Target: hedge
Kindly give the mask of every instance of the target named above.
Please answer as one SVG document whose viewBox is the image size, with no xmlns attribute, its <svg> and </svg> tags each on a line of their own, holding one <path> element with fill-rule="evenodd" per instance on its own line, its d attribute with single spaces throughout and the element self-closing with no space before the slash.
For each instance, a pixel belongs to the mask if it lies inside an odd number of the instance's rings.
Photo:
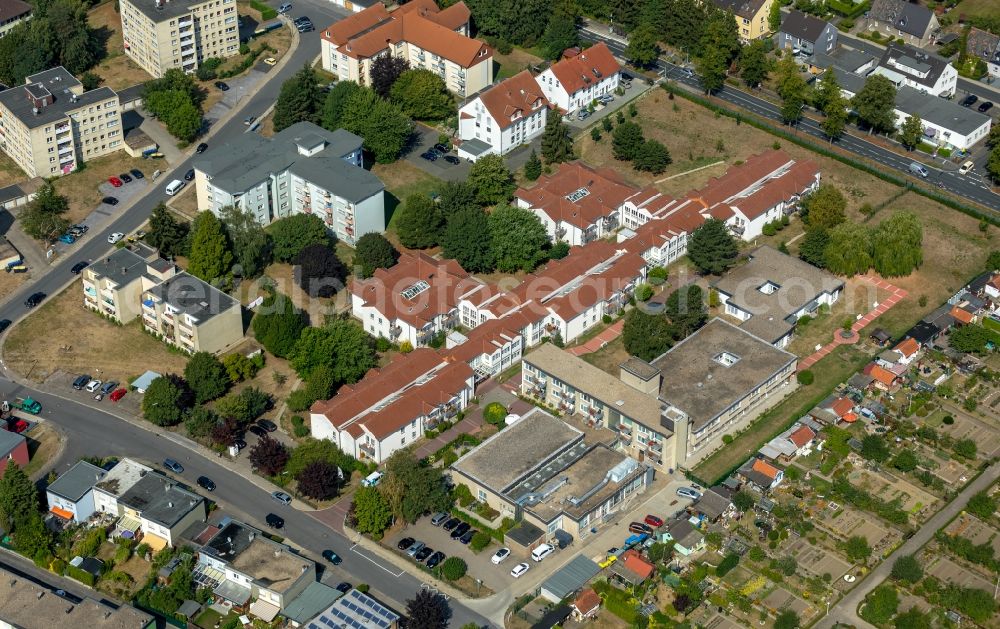
<svg viewBox="0 0 1000 629">
<path fill-rule="evenodd" d="M 858 17 L 870 9 L 871 3 L 867 1 L 856 4 L 850 1 L 832 0 L 827 0 L 827 6 L 832 10 L 842 16 L 851 19 Z"/>
<path fill-rule="evenodd" d="M 458 508 L 451 508 L 452 515 L 467 523 L 501 543 L 504 543 L 504 534 L 514 526 L 515 522 L 509 518 L 503 518 L 500 529 L 494 529 L 486 525 L 476 518 L 471 516 Z"/>
<path fill-rule="evenodd" d="M 277 18 L 277 11 L 273 8 L 257 0 L 250 0 L 251 7 L 260 12 L 262 20 L 271 20 Z"/>
<path fill-rule="evenodd" d="M 90 573 L 75 566 L 67 565 L 65 575 L 91 587 L 95 586 L 96 578 Z"/>
</svg>

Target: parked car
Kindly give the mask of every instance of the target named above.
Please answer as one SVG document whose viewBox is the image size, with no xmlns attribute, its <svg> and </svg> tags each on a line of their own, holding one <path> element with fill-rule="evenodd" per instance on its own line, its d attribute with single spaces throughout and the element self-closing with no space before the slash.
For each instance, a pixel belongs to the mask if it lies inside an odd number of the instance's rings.
<svg viewBox="0 0 1000 629">
<path fill-rule="evenodd" d="M 993 106 L 993 102 L 987 101 L 980 104 L 978 108 L 978 112 L 984 113 L 988 112 Z"/>
<path fill-rule="evenodd" d="M 68 244 L 73 244 L 77 238 L 73 234 L 67 233 L 62 235 L 58 239 L 59 241 Z"/>
<path fill-rule="evenodd" d="M 125 234 L 121 232 L 115 232 L 108 236 L 108 244 L 115 244 L 122 240 L 125 236 Z"/>
<path fill-rule="evenodd" d="M 461 544 L 466 545 L 470 543 L 473 537 L 479 531 L 471 528 L 463 534 L 459 539 Z"/>
<path fill-rule="evenodd" d="M 959 173 L 963 175 L 967 174 L 974 169 L 974 161 L 969 160 L 964 162 L 960 168 Z"/>
<path fill-rule="evenodd" d="M 283 528 L 284 524 L 283 518 L 277 515 L 272 513 L 268 513 L 265 518 L 265 521 L 268 526 L 275 529 L 279 529 Z"/>
<path fill-rule="evenodd" d="M 128 172 L 136 179 L 139 180 L 144 179 L 144 175 L 141 170 L 136 169 L 132 169 Z"/>
<path fill-rule="evenodd" d="M 663 526 L 664 522 L 660 517 L 651 514 L 647 514 L 644 519 L 645 524 L 649 525 L 650 527 L 657 528 Z"/>
<path fill-rule="evenodd" d="M 277 428 L 276 424 L 268 420 L 264 419 L 257 420 L 257 425 L 263 429 L 268 432 L 276 432 Z"/>
<path fill-rule="evenodd" d="M 410 537 L 406 537 L 399 541 L 397 545 L 397 549 L 404 552 L 410 548 L 413 544 L 415 542 L 414 538 Z"/>
<path fill-rule="evenodd" d="M 121 400 L 127 394 L 127 389 L 123 388 L 119 388 L 110 394 L 110 398 L 112 402 L 117 402 Z"/>
<path fill-rule="evenodd" d="M 463 522 L 459 518 L 453 517 L 448 520 L 443 524 L 443 528 L 447 531 L 451 531 L 461 524 Z"/>
<path fill-rule="evenodd" d="M 118 176 L 118 178 L 124 183 L 129 183 L 132 181 L 132 177 L 128 174 L 127 173 L 123 173 Z"/>
<path fill-rule="evenodd" d="M 322 557 L 333 565 L 339 565 L 342 563 L 342 559 L 338 554 L 331 550 L 327 549 L 327 550 L 322 551 Z"/>
<path fill-rule="evenodd" d="M 491 561 L 493 564 L 498 565 L 504 561 L 505 559 L 509 557 L 511 553 L 510 549 L 506 547 L 502 547 L 491 557 Z"/>
<path fill-rule="evenodd" d="M 292 501 L 292 497 L 288 494 L 282 491 L 276 491 L 271 493 L 271 497 L 276 501 L 284 505 L 290 505 Z"/>
<path fill-rule="evenodd" d="M 108 395 L 117 388 L 119 383 L 116 381 L 106 381 L 101 387 L 101 393 Z"/>
<path fill-rule="evenodd" d="M 577 117 L 578 117 L 579 120 L 583 120 L 587 118 L 591 115 L 589 110 L 585 109 L 581 109 L 578 113 Z"/>
<path fill-rule="evenodd" d="M 75 233 L 83 234 L 90 230 L 88 225 L 82 224 L 73 224 L 69 229 L 70 232 Z"/>
<path fill-rule="evenodd" d="M 458 539 L 462 537 L 467 532 L 472 528 L 468 523 L 463 522 L 460 524 L 451 531 L 450 537 L 453 539 Z"/>
<path fill-rule="evenodd" d="M 83 389 L 90 381 L 91 379 L 89 375 L 80 375 L 73 381 L 72 385 L 74 389 L 79 390 Z"/>
<path fill-rule="evenodd" d="M 406 554 L 413 557 L 421 550 L 427 545 L 420 541 L 416 541 L 407 549 Z"/>
<path fill-rule="evenodd" d="M 120 201 L 115 197 L 111 196 L 107 196 L 101 199 L 101 203 L 113 206 L 117 205 Z"/>
<path fill-rule="evenodd" d="M 190 169 L 185 173 L 183 177 L 185 181 L 192 181 L 195 177 L 195 173 L 194 168 Z"/>
<path fill-rule="evenodd" d="M 207 491 L 211 492 L 216 489 L 216 484 L 211 479 L 206 476 L 199 476 L 196 481 L 198 485 Z"/>
<path fill-rule="evenodd" d="M 446 555 L 440 551 L 436 551 L 428 558 L 425 564 L 427 568 L 433 569 L 445 560 Z"/>
<path fill-rule="evenodd" d="M 420 157 L 425 160 L 433 162 L 437 160 L 438 156 L 436 152 L 432 150 L 428 150 L 420 154 Z"/>
<path fill-rule="evenodd" d="M 256 118 L 256 117 L 251 115 L 244 118 L 243 123 L 248 126 L 252 125 Z"/>
<path fill-rule="evenodd" d="M 216 81 L 214 85 L 218 89 L 223 92 L 225 92 L 229 90 L 229 85 L 222 81 Z"/>
<path fill-rule="evenodd" d="M 644 535 L 651 535 L 653 531 L 651 527 L 643 523 L 639 522 L 633 522 L 629 524 L 629 531 L 634 534 Z"/>
<path fill-rule="evenodd" d="M 306 22 L 296 25 L 297 30 L 301 33 L 310 32 L 314 30 L 314 26 L 311 21 L 310 22 Z"/>
<path fill-rule="evenodd" d="M 446 155 L 442 158 L 449 164 L 455 165 L 459 165 L 461 160 L 456 156 L 452 155 Z"/>
<path fill-rule="evenodd" d="M 29 308 L 33 308 L 42 302 L 46 296 L 45 293 L 40 292 L 36 292 L 29 296 L 24 303 L 25 306 Z"/>
<path fill-rule="evenodd" d="M 438 512 L 432 516 L 430 521 L 433 526 L 440 526 L 449 520 L 449 514 L 445 512 Z"/>
<path fill-rule="evenodd" d="M 163 461 L 164 467 L 174 473 L 178 474 L 182 474 L 184 470 L 183 466 L 173 459 L 168 458 Z"/>
<path fill-rule="evenodd" d="M 335 589 L 340 592 L 344 594 L 351 590 L 353 586 L 348 582 L 342 582 L 337 585 Z"/>
<path fill-rule="evenodd" d="M 684 498 L 688 498 L 692 500 L 697 500 L 701 497 L 701 493 L 693 488 L 689 487 L 681 487 L 676 490 L 677 495 Z"/>
<path fill-rule="evenodd" d="M 86 385 L 85 389 L 87 392 L 94 393 L 101 387 L 102 381 L 98 379 L 93 379 Z"/>
<path fill-rule="evenodd" d="M 970 94 L 964 98 L 960 103 L 961 106 L 966 107 L 970 107 L 978 101 L 978 95 Z"/>
<path fill-rule="evenodd" d="M 10 432 L 17 434 L 21 434 L 29 427 L 29 423 L 27 421 L 18 419 L 14 422 L 13 426 L 9 428 Z"/>
<path fill-rule="evenodd" d="M 269 436 L 266 431 L 260 427 L 256 425 L 252 425 L 247 428 L 247 431 L 253 434 L 259 438 L 265 438 Z"/>
<path fill-rule="evenodd" d="M 432 148 L 442 154 L 445 154 L 451 151 L 451 147 L 443 143 L 436 143 Z"/>
<path fill-rule="evenodd" d="M 545 543 L 535 548 L 531 554 L 531 558 L 536 562 L 540 562 L 553 553 L 555 549 L 552 545 Z"/>
<path fill-rule="evenodd" d="M 311 22 L 311 18 L 310 18 L 306 16 L 301 16 L 297 18 L 292 22 L 296 25 L 298 25 L 302 23 Z"/>
<path fill-rule="evenodd" d="M 204 142 L 199 144 L 196 148 L 196 154 L 200 154 L 206 151 L 208 147 L 207 143 L 204 143 Z"/>
<path fill-rule="evenodd" d="M 528 571 L 530 567 L 528 563 L 519 563 L 511 570 L 510 575 L 515 578 L 518 578 Z"/>
<path fill-rule="evenodd" d="M 247 446 L 247 442 L 244 440 L 238 438 L 233 441 L 233 446 L 235 447 L 239 450 L 245 449 Z"/>
<path fill-rule="evenodd" d="M 418 562 L 423 562 L 431 555 L 435 552 L 432 548 L 426 546 L 423 548 L 414 555 L 414 559 Z"/>
<path fill-rule="evenodd" d="M 276 65 L 277 61 L 274 57 L 269 57 L 264 59 L 264 63 L 267 65 L 272 66 Z"/>
<path fill-rule="evenodd" d="M 7 329 L 12 323 L 12 321 L 8 319 L 0 319 L 0 333 L 1 333 Z"/>
<path fill-rule="evenodd" d="M 292 9 L 292 4 L 287 2 L 282 4 L 281 4 L 278 9 L 278 13 L 280 14 L 284 14 L 288 12 Z"/>
<path fill-rule="evenodd" d="M 110 176 L 108 181 L 113 187 L 118 188 L 123 186 L 122 180 L 114 176 Z"/>
</svg>

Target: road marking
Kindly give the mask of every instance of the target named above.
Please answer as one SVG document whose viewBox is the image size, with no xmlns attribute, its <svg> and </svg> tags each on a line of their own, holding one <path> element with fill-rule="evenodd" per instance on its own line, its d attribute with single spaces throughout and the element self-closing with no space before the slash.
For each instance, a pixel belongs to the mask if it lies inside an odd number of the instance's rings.
<svg viewBox="0 0 1000 629">
<path fill-rule="evenodd" d="M 383 570 L 389 574 L 397 578 L 406 573 L 406 570 L 401 570 L 397 573 L 394 572 L 368 555 L 357 550 L 358 544 L 355 544 L 350 547 L 351 551 L 370 562 L 377 567 Z"/>
</svg>

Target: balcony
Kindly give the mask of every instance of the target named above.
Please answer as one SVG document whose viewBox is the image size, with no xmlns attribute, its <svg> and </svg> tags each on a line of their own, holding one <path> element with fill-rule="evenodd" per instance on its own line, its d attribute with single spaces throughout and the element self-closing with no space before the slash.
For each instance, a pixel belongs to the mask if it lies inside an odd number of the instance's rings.
<svg viewBox="0 0 1000 629">
<path fill-rule="evenodd" d="M 597 231 L 595 226 L 591 226 L 586 230 L 584 231 L 581 239 L 583 244 L 586 244 L 596 239 L 597 237 Z"/>
<path fill-rule="evenodd" d="M 392 338 L 394 338 L 398 337 L 401 333 L 401 327 L 397 325 L 390 328 L 389 333 Z"/>
<path fill-rule="evenodd" d="M 629 441 L 631 441 L 632 437 L 632 428 L 623 424 L 619 424 L 616 429 L 618 433 Z"/>
<path fill-rule="evenodd" d="M 557 239 L 565 236 L 567 232 L 566 228 L 560 225 L 560 226 L 556 228 L 555 233 Z"/>
<path fill-rule="evenodd" d="M 617 215 L 611 215 L 603 219 L 603 227 L 605 231 L 612 231 L 619 226 L 619 221 Z"/>
<path fill-rule="evenodd" d="M 188 18 L 190 19 L 178 21 L 178 25 L 179 29 L 184 29 L 188 27 L 193 26 L 193 18 Z"/>
<path fill-rule="evenodd" d="M 72 128 L 71 127 L 69 123 L 66 123 L 62 125 L 57 125 L 55 128 L 55 133 L 58 134 L 68 131 Z"/>
<path fill-rule="evenodd" d="M 729 228 L 732 233 L 738 236 L 742 236 L 745 230 L 744 226 L 740 225 L 730 225 Z"/>
<path fill-rule="evenodd" d="M 544 325 L 544 328 L 547 332 L 552 333 L 558 331 L 558 326 L 557 324 L 553 322 L 549 322 Z"/>
<path fill-rule="evenodd" d="M 358 447 L 362 459 L 366 458 L 375 459 L 376 455 L 374 446 L 366 443 L 361 443 Z"/>
</svg>

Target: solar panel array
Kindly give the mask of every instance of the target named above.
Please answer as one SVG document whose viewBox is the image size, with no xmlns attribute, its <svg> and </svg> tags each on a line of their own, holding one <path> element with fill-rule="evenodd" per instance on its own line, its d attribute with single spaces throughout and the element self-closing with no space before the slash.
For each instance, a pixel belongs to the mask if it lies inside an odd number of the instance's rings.
<svg viewBox="0 0 1000 629">
<path fill-rule="evenodd" d="M 351 590 L 348 595 L 338 600 L 330 609 L 308 625 L 308 629 L 324 629 L 328 628 L 338 629 L 346 627 L 357 629 L 388 628 L 400 617 L 387 609 L 371 598 L 355 590 Z"/>
</svg>

